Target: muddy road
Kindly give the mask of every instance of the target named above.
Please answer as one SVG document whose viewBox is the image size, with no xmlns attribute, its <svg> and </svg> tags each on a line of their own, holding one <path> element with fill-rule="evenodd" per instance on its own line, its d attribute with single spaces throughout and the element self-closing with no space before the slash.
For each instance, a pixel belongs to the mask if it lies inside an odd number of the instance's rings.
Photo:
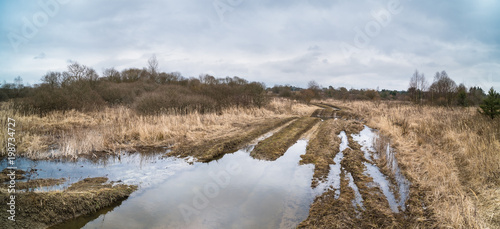
<svg viewBox="0 0 500 229">
<path fill-rule="evenodd" d="M 75 161 L 36 161 L 20 158 L 19 168 L 28 174 L 20 181 L 45 180 L 53 179 L 57 182 L 26 188 L 26 192 L 51 192 L 71 189 L 73 185 L 90 177 L 103 177 L 102 184 L 110 187 L 131 185 L 139 188 L 125 200 L 55 225 L 51 228 L 110 228 L 125 227 L 148 228 L 344 228 L 389 227 L 402 228 L 416 224 L 420 213 L 414 209 L 422 209 L 417 195 L 411 195 L 411 182 L 405 178 L 395 156 L 397 152 L 392 148 L 389 139 L 379 135 L 377 131 L 365 126 L 357 116 L 330 106 L 325 106 L 309 117 L 273 121 L 235 138 L 216 142 L 204 143 L 210 155 L 203 155 L 198 146 L 147 153 L 133 153 L 123 152 L 118 155 L 94 160 L 82 159 Z M 4 159 L 0 164 L 3 168 L 8 163 Z"/>
</svg>

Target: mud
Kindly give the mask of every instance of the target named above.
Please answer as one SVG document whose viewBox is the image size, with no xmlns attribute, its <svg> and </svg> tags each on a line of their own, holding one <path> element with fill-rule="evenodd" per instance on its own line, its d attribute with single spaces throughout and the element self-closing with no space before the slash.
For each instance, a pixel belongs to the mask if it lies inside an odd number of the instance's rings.
<svg viewBox="0 0 500 229">
<path fill-rule="evenodd" d="M 304 117 L 295 121 L 270 137 L 258 143 L 250 154 L 254 158 L 262 160 L 268 160 L 273 161 L 282 156 L 290 146 L 297 142 L 297 141 L 301 136 L 315 125 L 321 119 L 308 117 Z"/>
<path fill-rule="evenodd" d="M 409 212 L 407 208 L 416 196 L 410 194 L 410 183 L 402 174 L 397 164 L 394 149 L 388 147 L 377 147 L 373 144 L 378 136 L 377 132 L 365 126 L 362 121 L 350 118 L 346 119 L 339 118 L 325 121 L 317 135 L 310 141 L 314 145 L 308 146 L 308 150 L 301 163 L 311 163 L 315 165 L 315 177 L 312 182 L 312 186 L 318 189 L 316 193 L 321 193 L 311 206 L 309 217 L 300 224 L 300 228 L 404 228 L 410 225 L 419 225 L 415 220 L 414 214 Z M 378 148 L 385 149 L 380 153 Z"/>
<path fill-rule="evenodd" d="M 191 156 L 202 162 L 210 162 L 210 161 L 222 158 L 225 154 L 234 152 L 248 144 L 253 140 L 275 129 L 288 123 L 297 118 L 285 118 L 287 119 L 273 120 L 258 125 L 254 127 L 247 127 L 250 129 L 245 133 L 240 133 L 231 137 L 223 137 L 205 142 L 197 143 L 192 142 L 178 146 L 173 149 L 165 156 L 175 156 L 186 157 Z"/>
</svg>

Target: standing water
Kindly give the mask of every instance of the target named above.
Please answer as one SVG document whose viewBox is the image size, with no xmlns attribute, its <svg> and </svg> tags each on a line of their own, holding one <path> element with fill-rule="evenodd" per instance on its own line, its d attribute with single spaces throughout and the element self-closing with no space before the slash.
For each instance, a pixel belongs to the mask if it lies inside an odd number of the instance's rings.
<svg viewBox="0 0 500 229">
<path fill-rule="evenodd" d="M 151 163 L 155 171 L 152 176 L 165 177 L 163 181 L 157 182 L 133 194 L 118 207 L 88 216 L 83 216 L 53 228 L 82 228 L 287 228 L 294 227 L 308 216 L 309 207 L 314 199 L 313 191 L 310 186 L 313 170 L 313 165 L 299 165 L 300 155 L 305 154 L 307 140 L 299 140 L 296 144 L 289 148 L 285 155 L 274 161 L 263 161 L 254 159 L 249 156 L 251 148 L 226 155 L 219 160 L 208 163 L 196 163 L 186 166 L 177 159 L 170 159 L 173 163 L 165 163 L 177 165 L 171 173 L 165 172 L 171 170 L 170 166 L 162 167 Z M 144 173 L 139 171 L 138 173 L 148 176 L 149 172 Z"/>
</svg>

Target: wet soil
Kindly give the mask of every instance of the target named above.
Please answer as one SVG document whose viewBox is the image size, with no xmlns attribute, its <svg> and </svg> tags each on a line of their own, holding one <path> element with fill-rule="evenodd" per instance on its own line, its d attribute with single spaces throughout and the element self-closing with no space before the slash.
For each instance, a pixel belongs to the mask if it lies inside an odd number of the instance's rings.
<svg viewBox="0 0 500 229">
<path fill-rule="evenodd" d="M 288 123 L 297 118 L 288 118 L 284 119 L 272 120 L 266 122 L 247 126 L 248 131 L 243 133 L 239 133 L 229 137 L 226 136 L 204 142 L 190 142 L 173 148 L 166 156 L 175 156 L 186 157 L 190 156 L 195 158 L 201 162 L 209 162 L 213 160 L 219 159 L 227 153 L 232 153 L 236 151 L 258 137 L 272 130 Z"/>
</svg>

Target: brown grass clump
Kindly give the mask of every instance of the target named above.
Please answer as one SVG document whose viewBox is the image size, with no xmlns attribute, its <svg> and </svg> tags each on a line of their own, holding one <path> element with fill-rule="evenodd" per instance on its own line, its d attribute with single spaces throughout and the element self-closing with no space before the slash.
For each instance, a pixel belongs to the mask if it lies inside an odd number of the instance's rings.
<svg viewBox="0 0 500 229">
<path fill-rule="evenodd" d="M 433 227 L 470 228 L 500 228 L 500 205 L 498 187 L 500 183 L 500 119 L 492 120 L 477 113 L 477 108 L 455 108 L 420 106 L 391 102 L 382 103 L 378 107 L 369 102 L 361 102 L 343 103 L 339 101 L 327 101 L 342 107 L 349 107 L 351 111 L 360 115 L 366 120 L 369 126 L 379 129 L 382 133 L 390 138 L 393 146 L 398 149 L 396 155 L 403 173 L 412 182 L 409 211 L 415 213 L 414 224 L 410 227 L 427 227 L 429 221 L 436 220 Z"/>
<path fill-rule="evenodd" d="M 219 113 L 200 114 L 196 112 L 184 115 L 174 113 L 153 115 L 141 115 L 126 107 L 113 107 L 98 111 L 81 112 L 77 111 L 54 111 L 42 117 L 34 115 L 26 115 L 15 109 L 12 103 L 1 103 L 0 122 L 6 124 L 8 118 L 14 118 L 17 124 L 16 129 L 17 156 L 25 156 L 36 159 L 43 159 L 49 157 L 64 157 L 75 158 L 82 154 L 92 155 L 102 151 L 112 153 L 120 149 L 133 151 L 145 147 L 162 147 L 195 141 L 210 141 L 229 134 L 237 134 L 247 126 L 265 122 L 270 119 L 283 119 L 298 116 L 308 115 L 314 111 L 314 107 L 282 99 L 271 100 L 265 108 L 228 108 Z M 6 141 L 0 141 L 2 155 L 6 155 Z M 6 135 L 7 128 L 1 128 L 0 134 Z"/>
<path fill-rule="evenodd" d="M 67 191 L 41 192 L 21 192 L 16 194 L 16 221 L 13 222 L 7 219 L 7 211 L 0 211 L 0 221 L 3 228 L 44 228 L 78 216 L 94 212 L 100 209 L 127 198 L 131 193 L 137 189 L 137 186 L 119 185 L 112 186 L 109 184 L 104 184 L 108 178 L 88 178 L 74 184 Z M 0 198 L 5 204 L 10 196 L 5 190 L 0 190 Z"/>
<path fill-rule="evenodd" d="M 295 121 L 281 130 L 270 137 L 258 143 L 258 144 L 253 150 L 250 154 L 254 158 L 266 160 L 275 160 L 284 154 L 288 148 L 296 142 L 301 136 L 304 133 L 315 125 L 319 120 L 318 118 L 304 117 Z"/>
</svg>

